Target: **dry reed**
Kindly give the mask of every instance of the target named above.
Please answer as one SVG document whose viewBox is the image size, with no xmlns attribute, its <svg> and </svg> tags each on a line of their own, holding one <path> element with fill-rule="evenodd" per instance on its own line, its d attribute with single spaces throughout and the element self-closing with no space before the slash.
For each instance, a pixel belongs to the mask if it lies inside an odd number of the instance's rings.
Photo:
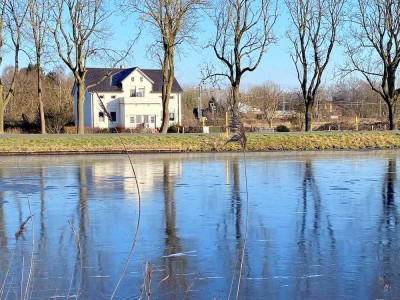
<svg viewBox="0 0 400 300">
<path fill-rule="evenodd" d="M 78 299 L 80 287 L 82 279 L 83 265 L 82 252 L 81 248 L 80 239 L 79 235 L 77 234 L 75 229 L 72 223 L 71 223 L 69 219 L 68 222 L 72 231 L 74 236 L 77 243 L 78 250 L 80 263 L 80 277 L 78 283 L 77 289 L 76 291 L 76 295 L 75 299 Z M 74 271 L 73 271 L 71 277 L 70 284 L 67 296 L 67 300 L 69 299 L 70 293 L 70 292 L 72 288 L 73 277 Z M 75 257 L 73 270 L 74 269 L 75 269 L 77 256 Z"/>
</svg>

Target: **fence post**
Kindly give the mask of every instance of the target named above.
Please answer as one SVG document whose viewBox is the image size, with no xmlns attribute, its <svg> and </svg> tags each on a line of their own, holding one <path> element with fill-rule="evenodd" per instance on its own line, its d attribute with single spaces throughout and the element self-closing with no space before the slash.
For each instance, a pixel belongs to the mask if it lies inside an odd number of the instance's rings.
<svg viewBox="0 0 400 300">
<path fill-rule="evenodd" d="M 359 128 L 358 127 L 358 118 L 356 115 L 355 120 L 356 130 L 357 132 Z"/>
</svg>

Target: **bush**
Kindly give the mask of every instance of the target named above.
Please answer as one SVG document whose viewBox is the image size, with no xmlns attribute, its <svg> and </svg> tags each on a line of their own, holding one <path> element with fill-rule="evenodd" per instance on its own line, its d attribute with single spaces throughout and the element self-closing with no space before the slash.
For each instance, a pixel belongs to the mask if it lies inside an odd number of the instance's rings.
<svg viewBox="0 0 400 300">
<path fill-rule="evenodd" d="M 179 126 L 179 124 L 174 124 L 170 126 L 169 126 L 167 130 L 167 133 L 182 133 L 182 126 Z"/>
<path fill-rule="evenodd" d="M 64 126 L 63 129 L 63 133 L 68 134 L 75 134 L 76 132 L 76 127 L 74 126 Z"/>
<path fill-rule="evenodd" d="M 288 127 L 284 125 L 280 125 L 276 127 L 276 132 L 288 132 L 290 131 Z"/>
</svg>

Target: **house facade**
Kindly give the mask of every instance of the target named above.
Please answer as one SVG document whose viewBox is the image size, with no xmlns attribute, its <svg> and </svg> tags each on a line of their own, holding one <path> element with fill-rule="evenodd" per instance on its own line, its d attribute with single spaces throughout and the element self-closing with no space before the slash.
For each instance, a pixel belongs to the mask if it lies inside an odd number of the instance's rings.
<svg viewBox="0 0 400 300">
<path fill-rule="evenodd" d="M 141 127 L 152 129 L 159 128 L 162 123 L 162 100 L 161 96 L 163 76 L 162 75 L 162 70 L 148 69 L 136 68 L 121 68 L 117 69 L 101 68 L 88 68 L 85 80 L 85 87 L 95 84 L 94 86 L 87 89 L 85 93 L 84 112 L 84 127 L 101 128 L 123 127 L 127 129 Z M 169 125 L 180 124 L 182 119 L 181 95 L 183 91 L 178 82 L 174 79 L 169 102 Z M 75 85 L 72 92 L 74 96 L 75 119 L 77 125 L 77 91 Z M 112 122 L 108 119 L 100 105 L 100 99 L 111 116 Z"/>
</svg>

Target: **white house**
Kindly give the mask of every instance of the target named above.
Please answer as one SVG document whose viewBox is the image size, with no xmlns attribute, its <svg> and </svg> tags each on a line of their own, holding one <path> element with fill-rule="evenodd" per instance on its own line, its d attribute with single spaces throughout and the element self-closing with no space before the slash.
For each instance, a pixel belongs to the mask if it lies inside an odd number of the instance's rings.
<svg viewBox="0 0 400 300">
<path fill-rule="evenodd" d="M 88 68 L 85 81 L 85 86 L 96 84 L 94 87 L 88 89 L 85 94 L 84 113 L 84 127 L 110 128 L 113 127 L 134 128 L 141 126 L 152 129 L 160 128 L 162 120 L 162 102 L 161 95 L 163 78 L 162 74 L 162 70 L 148 69 L 135 68 L 121 68 L 117 69 L 103 68 Z M 182 118 L 181 99 L 181 95 L 183 91 L 178 82 L 174 78 L 169 104 L 169 124 L 181 123 Z M 108 120 L 100 106 L 99 97 L 112 117 L 112 123 Z M 77 124 L 77 91 L 75 85 L 73 90 L 75 113 L 75 121 Z"/>
</svg>

